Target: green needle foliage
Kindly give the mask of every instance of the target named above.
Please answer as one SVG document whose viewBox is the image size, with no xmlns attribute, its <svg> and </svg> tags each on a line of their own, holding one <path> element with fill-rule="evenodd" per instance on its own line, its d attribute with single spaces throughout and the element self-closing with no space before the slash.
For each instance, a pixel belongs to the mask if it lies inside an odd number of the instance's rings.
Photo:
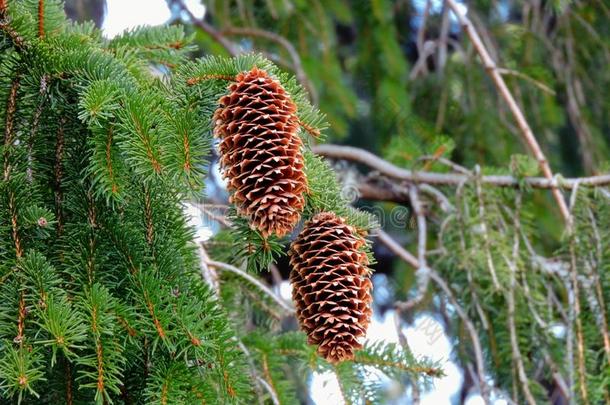
<svg viewBox="0 0 610 405">
<path fill-rule="evenodd" d="M 289 76 L 259 55 L 187 61 L 190 41 L 179 27 L 139 28 L 107 41 L 92 24 L 72 24 L 65 19 L 62 1 L 0 1 L 0 164 L 0 401 L 4 403 L 157 403 L 161 404 L 246 403 L 256 396 L 263 402 L 296 403 L 298 386 L 312 370 L 331 370 L 330 365 L 317 358 L 301 333 L 284 331 L 256 283 L 239 283 L 221 274 L 219 292 L 203 281 L 197 249 L 183 213 L 183 201 L 200 196 L 210 147 L 211 116 L 231 77 L 256 65 L 279 79 L 298 105 L 303 138 L 324 130 L 324 118 L 307 100 L 306 92 Z M 438 374 L 431 364 L 407 356 L 400 348 L 379 345 L 364 349 L 357 359 L 336 369 L 340 380 L 350 381 L 350 394 L 367 390 L 367 374 L 374 367 L 394 378 L 406 373 L 413 377 Z M 217 236 L 229 244 L 233 257 L 210 251 L 211 258 L 261 272 L 286 252 L 286 240 L 262 239 L 243 219 L 234 217 L 232 229 Z M 374 226 L 370 218 L 347 207 L 330 168 L 310 153 L 307 162 L 312 184 L 304 219 L 321 210 L 335 210 L 364 233 Z"/>
</svg>

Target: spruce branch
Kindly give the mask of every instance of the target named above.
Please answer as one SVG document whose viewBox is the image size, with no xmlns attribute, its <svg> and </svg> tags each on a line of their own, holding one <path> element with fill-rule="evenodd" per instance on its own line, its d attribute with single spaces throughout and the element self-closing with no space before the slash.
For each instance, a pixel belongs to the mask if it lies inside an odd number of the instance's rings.
<svg viewBox="0 0 610 405">
<path fill-rule="evenodd" d="M 45 19 L 44 12 L 44 0 L 38 0 L 38 36 L 39 38 L 43 38 L 45 33 L 44 28 L 44 17 Z"/>
<path fill-rule="evenodd" d="M 570 265 L 570 276 L 572 301 L 570 307 L 570 313 L 572 316 L 571 322 L 575 323 L 576 329 L 577 351 L 579 386 L 582 400 L 584 404 L 589 404 L 587 382 L 587 374 L 585 360 L 585 346 L 582 321 L 581 316 L 580 287 L 576 255 L 576 243 L 578 243 L 578 237 L 574 232 L 574 219 L 572 214 L 578 194 L 579 184 L 577 182 L 570 195 L 568 229 Z"/>
</svg>

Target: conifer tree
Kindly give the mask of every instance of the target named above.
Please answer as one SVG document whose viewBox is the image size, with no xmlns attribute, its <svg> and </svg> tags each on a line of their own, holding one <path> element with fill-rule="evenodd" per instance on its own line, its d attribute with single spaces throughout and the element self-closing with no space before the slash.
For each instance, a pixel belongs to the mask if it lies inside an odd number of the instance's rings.
<svg viewBox="0 0 610 405">
<path fill-rule="evenodd" d="M 309 104 L 305 93 L 295 80 L 258 54 L 188 61 L 189 41 L 180 27 L 139 28 L 107 41 L 93 25 L 67 22 L 60 0 L 0 0 L 0 114 L 2 178 L 0 185 L 0 401 L 4 402 L 58 404 L 95 403 L 215 404 L 246 403 L 256 397 L 262 402 L 294 404 L 298 399 L 296 386 L 311 371 L 335 371 L 347 400 L 374 400 L 381 395 L 380 384 L 367 376 L 375 369 L 395 379 L 440 375 L 442 371 L 429 362 L 415 358 L 402 347 L 385 343 L 367 344 L 339 365 L 331 365 L 306 344 L 305 335 L 278 322 L 293 315 L 294 309 L 271 292 L 253 272 L 264 271 L 289 249 L 287 235 L 300 218 L 307 220 L 322 212 L 331 212 L 363 236 L 375 226 L 369 215 L 350 208 L 341 196 L 332 169 L 303 146 L 325 128 L 323 116 Z M 200 197 L 214 128 L 214 111 L 233 102 L 234 83 L 246 72 L 263 72 L 271 89 L 282 89 L 288 105 L 288 158 L 268 159 L 270 174 L 279 171 L 286 177 L 274 177 L 268 193 L 283 191 L 272 203 L 289 206 L 287 218 L 272 226 L 265 222 L 276 208 L 271 204 L 266 212 L 253 212 L 252 190 L 236 188 L 233 200 L 242 202 L 230 216 L 231 227 L 215 236 L 225 247 L 204 252 L 199 249 L 183 212 L 183 202 Z M 252 179 L 253 167 L 244 166 L 230 175 Z M 363 238 L 355 248 L 371 262 L 370 251 Z M 280 136 L 275 149 L 257 145 L 261 153 L 280 150 L 284 142 Z M 238 165 L 239 153 L 225 159 L 227 165 Z M 226 136 L 233 124 L 225 122 L 219 132 Z M 246 148 L 235 138 L 233 148 Z M 284 313 L 276 315 L 277 302 Z"/>
</svg>

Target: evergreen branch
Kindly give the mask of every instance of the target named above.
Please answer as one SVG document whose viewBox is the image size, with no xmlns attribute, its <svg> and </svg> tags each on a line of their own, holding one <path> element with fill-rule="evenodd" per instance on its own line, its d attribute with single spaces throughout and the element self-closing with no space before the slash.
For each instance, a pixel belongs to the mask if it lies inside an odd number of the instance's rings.
<svg viewBox="0 0 610 405">
<path fill-rule="evenodd" d="M 317 139 L 321 137 L 321 131 L 317 128 L 312 127 L 312 126 L 300 120 L 298 122 L 300 126 L 304 129 L 313 137 Z"/>
<path fill-rule="evenodd" d="M 186 84 L 190 86 L 192 86 L 199 83 L 203 81 L 212 80 L 233 81 L 235 80 L 235 76 L 230 75 L 218 74 L 207 74 L 203 75 L 194 77 L 191 77 L 186 80 Z"/>
<path fill-rule="evenodd" d="M 52 347 L 51 368 L 55 365 L 57 359 L 56 354 L 58 349 L 62 351 L 65 357 L 67 363 L 76 356 L 75 350 L 84 348 L 83 343 L 87 336 L 87 332 L 86 325 L 81 315 L 69 302 L 65 295 L 58 295 L 52 294 L 44 301 L 39 303 L 42 321 L 38 324 L 53 338 L 39 341 L 37 343 Z"/>
<path fill-rule="evenodd" d="M 113 128 L 114 127 L 110 126 L 107 132 L 108 134 L 106 144 L 105 152 L 106 166 L 108 172 L 109 180 L 110 178 L 111 190 L 112 194 L 118 193 L 119 189 L 115 179 L 115 175 L 112 163 L 111 155 L 113 135 Z"/>
<path fill-rule="evenodd" d="M 492 79 L 498 90 L 501 96 L 507 104 L 516 121 L 521 132 L 522 136 L 530 150 L 536 159 L 547 181 L 552 184 L 554 176 L 549 164 L 532 131 L 521 109 L 517 103 L 505 82 L 494 61 L 490 55 L 469 18 L 464 14 L 455 0 L 447 0 L 447 4 L 456 16 L 463 29 L 469 37 L 475 49 L 479 55 L 486 70 Z M 564 220 L 568 225 L 570 216 L 568 208 L 561 192 L 557 186 L 551 186 L 551 192 L 556 201 Z"/>
<path fill-rule="evenodd" d="M 7 20 L 6 15 L 6 2 L 4 10 L 0 10 L 0 30 L 3 30 L 11 39 L 16 48 L 21 49 L 25 46 L 25 41 L 21 35 L 11 26 Z M 5 0 L 0 0 L 1 1 L 7 1 Z"/>
<path fill-rule="evenodd" d="M 150 192 L 147 187 L 144 187 L 144 212 L 146 235 L 146 241 L 151 251 L 153 250 L 154 234 L 154 226 L 152 214 L 152 206 Z"/>
<path fill-rule="evenodd" d="M 20 347 L 23 347 L 23 343 L 25 339 L 25 319 L 27 315 L 27 310 L 25 300 L 25 292 L 20 290 L 19 297 L 17 327 L 17 334 L 15 338 L 14 337 L 14 342 L 19 344 Z"/>
<path fill-rule="evenodd" d="M 333 159 L 340 159 L 362 163 L 393 179 L 417 183 L 423 183 L 441 185 L 459 185 L 472 179 L 468 175 L 456 173 L 442 173 L 414 171 L 401 168 L 365 150 L 356 147 L 325 144 L 312 146 L 312 152 Z M 533 188 L 550 189 L 557 187 L 568 189 L 573 189 L 578 181 L 580 186 L 591 187 L 602 187 L 610 185 L 610 174 L 602 174 L 602 175 L 578 178 L 562 178 L 558 175 L 551 179 L 538 177 L 525 177 L 521 179 L 506 175 L 483 175 L 480 179 L 482 184 L 500 187 L 509 187 L 516 188 L 521 184 L 525 184 Z"/>
<path fill-rule="evenodd" d="M 11 395 L 18 394 L 18 403 L 21 403 L 24 396 L 28 393 L 38 398 L 39 394 L 32 388 L 38 383 L 46 380 L 44 371 L 45 367 L 41 353 L 36 349 L 21 347 L 17 349 L 10 345 L 3 347 L 3 355 L 0 359 L 0 388 Z"/>
<path fill-rule="evenodd" d="M 11 190 L 8 194 L 8 205 L 11 218 L 12 237 L 14 242 L 16 257 L 19 258 L 23 256 L 23 249 L 19 232 L 17 213 L 17 210 L 15 202 L 15 193 Z"/>
<path fill-rule="evenodd" d="M 585 360 L 585 347 L 581 314 L 580 292 L 578 276 L 578 269 L 576 261 L 576 254 L 575 249 L 576 237 L 573 233 L 573 227 L 572 229 L 573 219 L 570 215 L 569 237 L 570 273 L 571 289 L 569 293 L 571 296 L 571 301 L 570 309 L 574 319 L 569 320 L 576 323 L 576 327 L 577 350 L 579 385 L 582 400 L 584 404 L 589 404 L 586 381 L 587 375 Z M 572 202 L 578 192 L 578 185 L 573 189 L 572 196 Z M 573 207 L 573 203 L 569 207 Z"/>
<path fill-rule="evenodd" d="M 409 352 L 399 347 L 395 344 L 385 344 L 381 342 L 375 342 L 377 343 L 367 344 L 363 349 L 356 352 L 353 362 L 361 365 L 375 367 L 392 377 L 396 377 L 395 371 L 405 372 L 416 376 L 441 377 L 444 375 L 441 369 L 425 362 L 419 361 L 412 357 Z"/>
<path fill-rule="evenodd" d="M 77 362 L 86 368 L 79 370 L 80 375 L 77 380 L 87 380 L 80 386 L 95 389 L 95 397 L 96 403 L 110 403 L 110 393 L 118 394 L 123 374 L 123 365 L 125 361 L 121 347 L 114 336 L 116 324 L 114 313 L 116 302 L 105 287 L 95 284 L 86 290 L 84 296 L 80 297 L 79 304 L 82 312 L 86 314 L 86 321 L 90 329 L 89 333 L 93 341 L 93 347 L 89 349 L 94 353 L 77 358 Z"/>
<path fill-rule="evenodd" d="M 64 152 L 65 143 L 64 134 L 64 127 L 66 123 L 65 118 L 62 116 L 59 120 L 59 124 L 56 136 L 54 172 L 54 189 L 55 199 L 56 217 L 58 222 L 57 231 L 58 237 L 61 237 L 63 233 L 64 222 L 63 213 L 63 195 L 62 184 L 63 170 L 62 163 Z"/>
<path fill-rule="evenodd" d="M 67 359 L 66 362 L 66 366 L 65 364 L 66 369 L 65 373 L 66 385 L 66 405 L 73 405 L 74 401 L 73 385 L 72 368 L 71 364 Z"/>
<path fill-rule="evenodd" d="M 497 291 L 501 289 L 498 279 L 491 251 L 491 244 L 488 230 L 488 226 L 486 222 L 485 207 L 480 179 L 480 169 L 478 165 L 475 168 L 476 177 L 475 180 L 475 188 L 477 197 L 479 218 L 478 219 L 480 222 L 482 231 L 484 246 L 487 262 L 487 266 L 490 272 L 494 286 Z"/>
<path fill-rule="evenodd" d="M 163 341 L 167 338 L 166 333 L 157 316 L 156 317 L 154 306 L 147 291 L 143 291 L 144 298 L 146 307 L 153 322 L 158 335 Z"/>
<path fill-rule="evenodd" d="M 537 404 L 530 390 L 525 370 L 519 345 L 515 322 L 515 302 L 516 272 L 515 263 L 512 262 L 505 257 L 511 271 L 511 277 L 509 285 L 509 290 L 507 294 L 508 312 L 508 319 L 510 334 L 510 339 L 512 351 L 512 358 L 517 366 L 516 372 L 527 402 L 531 405 Z"/>
<path fill-rule="evenodd" d="M 267 355 L 264 352 L 262 355 L 262 360 L 264 380 L 261 382 L 265 382 L 273 400 L 274 404 L 279 405 L 279 401 L 276 388 L 275 388 L 273 383 L 273 379 L 270 372 L 269 367 Z"/>
<path fill-rule="evenodd" d="M 13 130 L 14 124 L 14 118 L 16 110 L 17 100 L 17 95 L 20 85 L 20 79 L 18 76 L 13 79 L 11 86 L 6 108 L 5 119 L 5 129 L 3 147 L 3 175 L 4 181 L 8 180 L 10 176 L 11 163 L 10 160 L 10 152 L 13 145 L 15 135 Z"/>
</svg>

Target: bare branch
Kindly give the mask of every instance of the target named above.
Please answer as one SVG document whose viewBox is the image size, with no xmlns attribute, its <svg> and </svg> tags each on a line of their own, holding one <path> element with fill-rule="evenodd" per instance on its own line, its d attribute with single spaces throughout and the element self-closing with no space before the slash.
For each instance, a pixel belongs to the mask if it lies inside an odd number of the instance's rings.
<svg viewBox="0 0 610 405">
<path fill-rule="evenodd" d="M 238 53 L 234 46 L 234 44 L 225 37 L 218 31 L 212 26 L 203 19 L 199 19 L 195 17 L 182 0 L 176 0 L 175 3 L 179 6 L 181 11 L 187 14 L 190 20 L 193 24 L 201 29 L 209 35 L 219 44 L 225 49 L 230 56 L 236 56 Z"/>
<path fill-rule="evenodd" d="M 290 56 L 297 79 L 301 83 L 306 87 L 314 104 L 317 104 L 317 93 L 315 88 L 309 80 L 303 68 L 300 56 L 292 43 L 282 36 L 273 32 L 251 27 L 240 28 L 236 27 L 231 27 L 222 31 L 221 35 L 233 36 L 232 35 L 264 38 L 276 43 L 285 49 Z"/>
<path fill-rule="evenodd" d="M 469 176 L 464 174 L 452 173 L 419 172 L 401 168 L 363 149 L 347 146 L 324 144 L 312 146 L 312 150 L 319 155 L 331 158 L 348 160 L 364 164 L 391 178 L 416 183 L 424 183 L 440 185 L 458 185 L 469 180 Z M 520 179 L 507 175 L 486 175 L 481 177 L 481 184 L 503 187 L 518 187 L 520 182 L 534 188 L 549 189 L 555 189 L 559 187 L 567 189 L 572 189 L 578 181 L 581 186 L 598 187 L 610 185 L 610 173 L 603 175 L 579 178 L 562 178 L 558 175 L 549 179 L 545 177 L 527 177 Z"/>
</svg>

